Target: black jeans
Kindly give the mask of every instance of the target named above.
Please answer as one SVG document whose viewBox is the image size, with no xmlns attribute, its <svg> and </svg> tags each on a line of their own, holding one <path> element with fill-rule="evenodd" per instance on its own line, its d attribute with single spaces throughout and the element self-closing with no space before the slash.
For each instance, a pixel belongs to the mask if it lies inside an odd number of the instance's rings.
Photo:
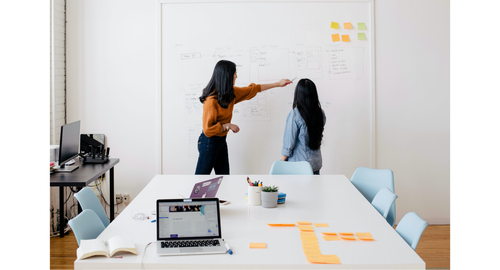
<svg viewBox="0 0 500 270">
<path fill-rule="evenodd" d="M 211 173 L 212 169 L 214 169 L 216 175 L 225 174 L 229 174 L 229 167 L 228 150 L 226 140 L 226 136 L 222 137 L 213 136 L 211 137 L 206 137 L 203 132 L 199 135 L 198 146 L 199 156 L 198 160 L 195 174 L 208 175 Z"/>
</svg>

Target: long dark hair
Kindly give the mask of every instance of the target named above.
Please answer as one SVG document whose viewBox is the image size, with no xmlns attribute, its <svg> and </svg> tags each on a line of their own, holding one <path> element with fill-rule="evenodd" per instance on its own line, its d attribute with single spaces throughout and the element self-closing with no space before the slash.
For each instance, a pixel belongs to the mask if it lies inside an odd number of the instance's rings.
<svg viewBox="0 0 500 270">
<path fill-rule="evenodd" d="M 301 79 L 297 84 L 294 95 L 293 108 L 297 107 L 300 114 L 305 121 L 308 130 L 309 140 L 308 147 L 313 150 L 319 149 L 322 141 L 322 135 L 324 128 L 324 119 L 315 84 L 310 79 Z"/>
<path fill-rule="evenodd" d="M 218 104 L 223 108 L 227 108 L 228 106 L 235 98 L 233 84 L 234 79 L 234 75 L 236 71 L 236 66 L 233 62 L 225 60 L 220 60 L 216 65 L 213 72 L 212 76 L 208 84 L 203 90 L 202 94 L 199 99 L 203 104 L 207 97 L 217 95 L 218 99 Z"/>
</svg>

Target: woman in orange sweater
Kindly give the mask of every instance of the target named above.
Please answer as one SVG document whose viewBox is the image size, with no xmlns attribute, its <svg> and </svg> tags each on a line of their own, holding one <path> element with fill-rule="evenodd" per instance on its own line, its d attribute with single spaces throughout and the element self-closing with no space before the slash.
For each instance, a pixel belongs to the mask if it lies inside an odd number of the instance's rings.
<svg viewBox="0 0 500 270">
<path fill-rule="evenodd" d="M 228 150 L 226 140 L 227 133 L 231 130 L 235 133 L 239 132 L 239 127 L 231 122 L 234 105 L 245 100 L 249 100 L 257 95 L 257 93 L 263 91 L 276 87 L 282 87 L 292 82 L 287 79 L 283 79 L 278 82 L 269 84 L 255 84 L 253 83 L 246 87 L 234 87 L 237 76 L 236 71 L 236 66 L 233 62 L 225 60 L 221 60 L 215 66 L 212 77 L 199 99 L 203 104 L 203 130 L 198 141 L 198 146 L 199 156 L 195 174 L 210 174 L 213 168 L 216 174 L 229 174 L 229 169 Z"/>
</svg>

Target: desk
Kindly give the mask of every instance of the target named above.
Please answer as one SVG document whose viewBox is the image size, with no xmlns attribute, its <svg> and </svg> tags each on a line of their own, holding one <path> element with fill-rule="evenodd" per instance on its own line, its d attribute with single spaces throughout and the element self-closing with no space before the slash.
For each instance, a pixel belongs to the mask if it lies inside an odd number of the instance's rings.
<svg viewBox="0 0 500 270">
<path fill-rule="evenodd" d="M 219 199 L 230 200 L 230 205 L 220 205 L 222 236 L 233 249 L 234 255 L 225 254 L 160 257 L 156 255 L 155 242 L 144 251 L 147 244 L 156 241 L 156 223 L 152 223 L 148 220 L 134 220 L 131 216 L 135 213 L 145 213 L 156 219 L 151 213 L 156 208 L 156 200 L 162 198 L 177 198 L 181 195 L 189 196 L 194 183 L 209 179 L 214 176 L 190 175 L 157 175 L 101 234 L 98 238 L 105 240 L 117 235 L 127 235 L 131 237 L 139 254 L 135 255 L 122 253 L 123 258 L 94 257 L 89 259 L 75 261 L 74 265 L 75 269 L 140 269 L 143 256 L 145 269 L 163 268 L 178 269 L 326 269 L 425 269 L 425 263 L 357 190 L 344 175 L 301 176 L 267 175 L 250 175 L 250 179 L 262 181 L 266 185 L 276 185 L 287 194 L 286 203 L 270 209 L 259 206 L 248 206 L 245 197 L 247 189 L 246 175 L 236 175 L 224 176 L 218 195 Z M 310 221 L 314 223 L 329 223 L 329 228 L 314 228 L 322 254 L 337 254 L 343 264 L 313 264 L 308 262 L 303 252 L 298 227 L 270 227 L 267 223 L 293 223 L 297 221 Z M 348 232 L 370 232 L 376 241 L 324 241 L 321 235 L 321 231 Z M 267 249 L 249 249 L 249 242 L 267 242 Z"/>
<path fill-rule="evenodd" d="M 110 172 L 109 181 L 110 197 L 110 221 L 114 221 L 114 166 L 119 162 L 119 158 L 110 158 L 108 162 L 101 164 L 84 164 L 77 158 L 75 161 L 75 165 L 79 166 L 79 168 L 70 173 L 56 172 L 50 175 L 50 186 L 59 186 L 59 208 L 60 210 L 59 215 L 61 224 L 60 225 L 60 237 L 64 237 L 64 229 L 65 225 L 64 214 L 64 203 L 63 188 L 73 186 L 81 188 L 86 186 L 97 179 L 103 174 L 109 170 Z"/>
</svg>

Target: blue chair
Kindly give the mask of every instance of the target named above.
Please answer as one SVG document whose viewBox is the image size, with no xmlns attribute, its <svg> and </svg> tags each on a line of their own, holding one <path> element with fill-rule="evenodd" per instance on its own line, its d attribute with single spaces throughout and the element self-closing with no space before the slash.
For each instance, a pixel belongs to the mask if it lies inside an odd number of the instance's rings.
<svg viewBox="0 0 500 270">
<path fill-rule="evenodd" d="M 402 238 L 410 245 L 413 250 L 415 250 L 418 244 L 420 238 L 423 232 L 429 224 L 414 212 L 409 212 L 402 218 L 395 229 Z"/>
<path fill-rule="evenodd" d="M 313 175 L 313 171 L 311 166 L 309 162 L 305 161 L 291 162 L 278 160 L 273 163 L 269 174 L 272 175 Z"/>
<path fill-rule="evenodd" d="M 80 240 L 92 239 L 96 239 L 101 233 L 105 228 L 100 219 L 95 212 L 89 209 L 87 209 L 82 211 L 79 215 L 72 219 L 68 222 L 73 231 L 77 241 L 78 245 L 80 245 Z"/>
<path fill-rule="evenodd" d="M 99 200 L 91 188 L 85 187 L 77 193 L 73 194 L 77 199 L 83 210 L 88 209 L 92 210 L 97 214 L 101 221 L 104 226 L 107 227 L 110 223 L 108 218 Z"/>
<path fill-rule="evenodd" d="M 377 211 L 386 219 L 390 209 L 392 205 L 398 196 L 396 195 L 391 191 L 387 188 L 382 188 L 375 196 L 372 202 L 372 204 Z"/>
<path fill-rule="evenodd" d="M 360 167 L 356 169 L 351 178 L 351 182 L 369 202 L 372 202 L 374 197 L 379 191 L 381 189 L 385 187 L 394 193 L 395 193 L 394 184 L 394 179 L 393 172 L 388 169 L 373 169 L 364 167 Z M 396 217 L 395 203 L 392 204 L 386 219 L 391 226 L 394 226 Z"/>
</svg>

